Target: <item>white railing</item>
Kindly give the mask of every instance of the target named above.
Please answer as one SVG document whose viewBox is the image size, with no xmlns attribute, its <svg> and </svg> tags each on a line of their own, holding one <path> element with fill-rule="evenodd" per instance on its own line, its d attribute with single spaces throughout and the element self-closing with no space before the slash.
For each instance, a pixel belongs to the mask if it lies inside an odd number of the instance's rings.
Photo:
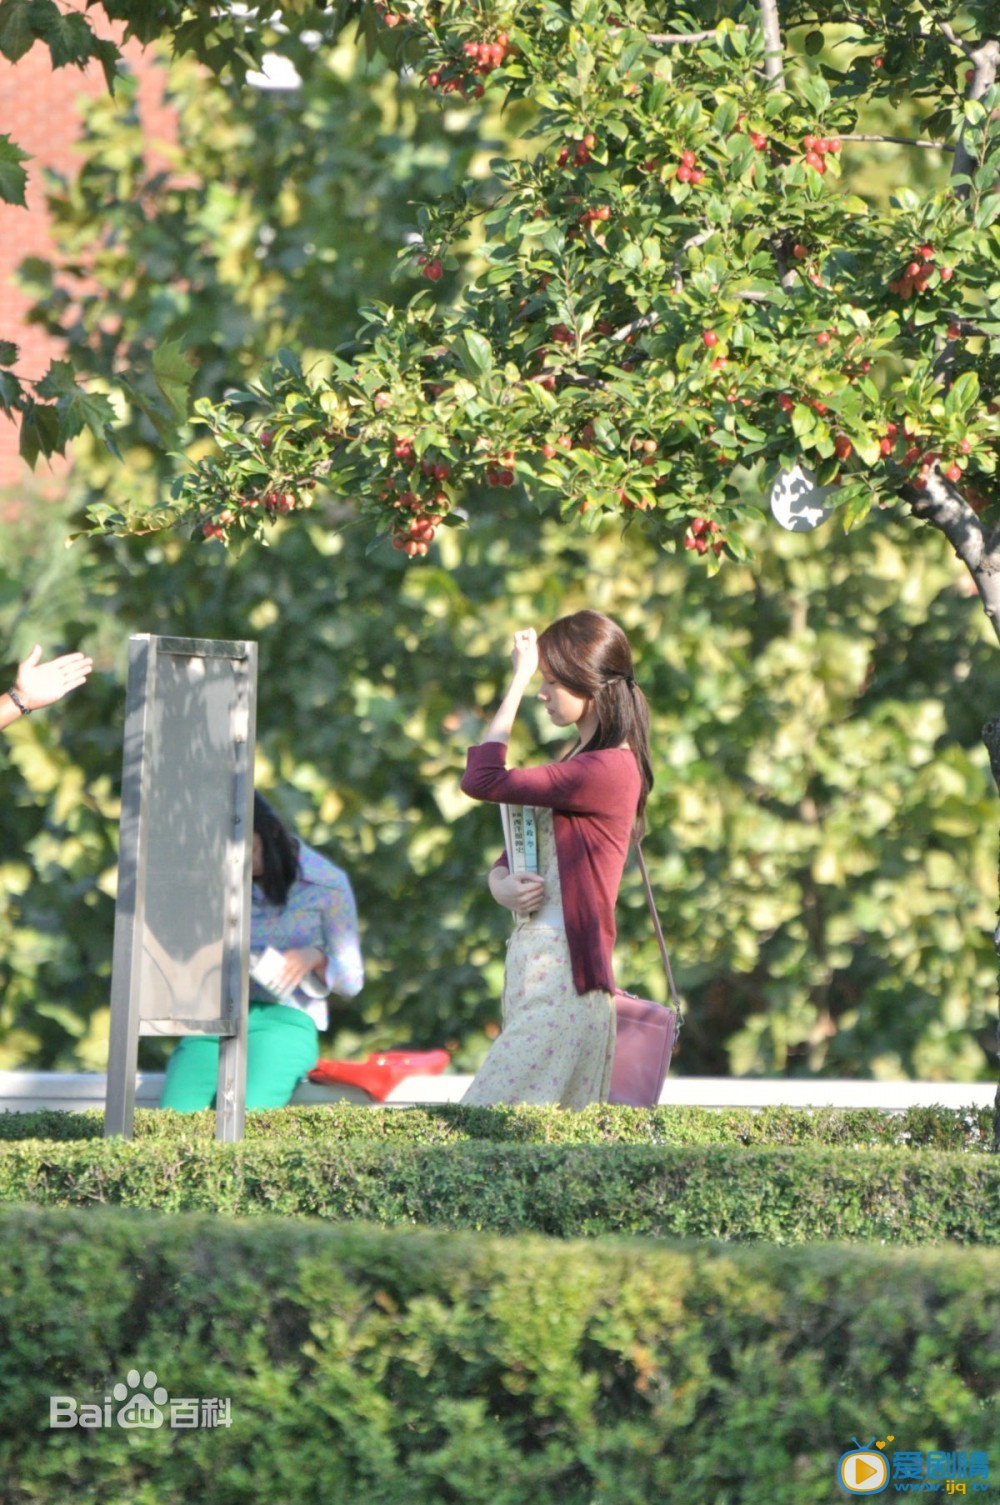
<svg viewBox="0 0 1000 1505">
<path fill-rule="evenodd" d="M 659 1099 L 662 1105 L 693 1106 L 720 1109 L 782 1106 L 798 1108 L 867 1108 L 893 1112 L 921 1106 L 940 1106 L 953 1109 L 991 1108 L 998 1092 L 994 1083 L 979 1083 L 670 1076 Z M 74 1111 L 105 1108 L 106 1075 L 81 1073 L 0 1071 L 0 1111 L 28 1112 L 43 1109 Z M 410 1076 L 391 1090 L 385 1102 L 394 1106 L 426 1105 L 459 1101 L 473 1078 L 448 1072 L 440 1075 Z M 371 1103 L 369 1095 L 352 1086 L 334 1087 L 302 1081 L 292 1100 L 294 1104 Z M 163 1081 L 163 1073 L 138 1072 L 135 1105 L 142 1108 L 157 1107 Z"/>
</svg>

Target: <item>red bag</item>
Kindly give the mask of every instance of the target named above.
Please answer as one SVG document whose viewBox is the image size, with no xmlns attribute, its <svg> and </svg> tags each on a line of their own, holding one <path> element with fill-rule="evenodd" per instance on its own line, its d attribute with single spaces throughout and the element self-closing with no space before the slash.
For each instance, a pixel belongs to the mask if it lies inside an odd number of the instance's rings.
<svg viewBox="0 0 1000 1505">
<path fill-rule="evenodd" d="M 365 1062 L 354 1062 L 322 1058 L 308 1074 L 309 1080 L 321 1084 L 345 1084 L 357 1086 L 379 1101 L 385 1101 L 390 1091 L 400 1082 L 413 1075 L 442 1073 L 450 1062 L 450 1054 L 445 1049 L 426 1051 L 386 1051 L 369 1055 Z"/>
<path fill-rule="evenodd" d="M 608 1102 L 615 1104 L 637 1106 L 655 1106 L 658 1102 L 669 1067 L 677 1029 L 678 1015 L 674 1009 L 617 989 L 614 998 L 616 1013 L 616 1037 Z"/>
<path fill-rule="evenodd" d="M 616 1015 L 616 1038 L 608 1102 L 614 1104 L 636 1106 L 654 1106 L 658 1103 L 669 1066 L 676 1037 L 682 1021 L 679 1000 L 642 850 L 637 839 L 636 850 L 650 914 L 660 950 L 673 1007 L 643 999 L 619 989 L 614 996 Z"/>
</svg>

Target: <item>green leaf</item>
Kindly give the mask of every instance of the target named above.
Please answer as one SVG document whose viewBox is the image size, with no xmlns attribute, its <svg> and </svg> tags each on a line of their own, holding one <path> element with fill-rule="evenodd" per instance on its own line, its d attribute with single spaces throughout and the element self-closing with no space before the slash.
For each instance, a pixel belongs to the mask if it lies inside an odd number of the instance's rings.
<svg viewBox="0 0 1000 1505">
<path fill-rule="evenodd" d="M 949 417 L 965 412 L 977 403 L 979 395 L 979 378 L 975 371 L 968 371 L 959 376 L 950 389 L 945 399 L 944 410 Z"/>
<path fill-rule="evenodd" d="M 872 504 L 872 496 L 866 489 L 856 494 L 852 495 L 843 507 L 839 509 L 843 527 L 846 532 L 851 530 L 868 517 Z"/>
<path fill-rule="evenodd" d="M 167 403 L 171 413 L 176 421 L 180 422 L 187 416 L 190 388 L 194 375 L 194 362 L 192 354 L 185 350 L 181 340 L 164 342 L 153 353 L 153 374 L 157 387 Z"/>
<path fill-rule="evenodd" d="M 0 340 L 0 366 L 11 366 L 15 364 L 19 357 L 19 347 L 14 342 L 5 340 Z"/>
<path fill-rule="evenodd" d="M 37 23 L 39 33 L 49 49 L 53 67 L 57 68 L 73 64 L 82 66 L 94 53 L 96 39 L 84 16 L 76 12 L 62 13 L 53 4 L 50 10 L 47 6 Z"/>
<path fill-rule="evenodd" d="M 37 33 L 33 20 L 34 0 L 0 0 L 0 52 L 12 62 L 16 62 L 30 50 L 37 38 Z"/>
<path fill-rule="evenodd" d="M 822 52 L 824 48 L 826 39 L 824 33 L 820 30 L 814 29 L 807 33 L 803 44 L 807 55 L 816 56 Z"/>
<path fill-rule="evenodd" d="M 454 348 L 467 372 L 474 376 L 484 374 L 492 369 L 493 363 L 492 352 L 488 341 L 476 331 L 468 328 L 457 341 Z"/>
<path fill-rule="evenodd" d="M 40 455 L 50 457 L 58 449 L 59 415 L 55 406 L 31 402 L 26 408 L 21 422 L 20 453 L 25 462 L 33 469 Z"/>
<path fill-rule="evenodd" d="M 86 429 L 100 435 L 114 422 L 114 410 L 108 398 L 101 393 L 90 393 L 78 387 L 75 392 L 59 403 L 60 419 L 58 438 L 59 447 Z"/>
<path fill-rule="evenodd" d="M 27 174 L 20 165 L 24 161 L 29 159 L 29 154 L 24 152 L 6 135 L 1 135 L 0 140 L 0 199 L 8 203 L 26 207 L 25 193 Z"/>
<path fill-rule="evenodd" d="M 70 395 L 76 388 L 76 373 L 71 361 L 63 360 L 51 362 L 45 377 L 38 383 L 36 388 L 38 395 L 44 398 L 58 398 Z"/>
<path fill-rule="evenodd" d="M 739 110 L 736 101 L 730 99 L 723 102 L 717 109 L 713 117 L 713 125 L 717 133 L 724 138 L 728 137 L 735 128 L 738 120 Z"/>
<path fill-rule="evenodd" d="M 8 417 L 19 406 L 23 396 L 23 389 L 19 380 L 10 371 L 0 371 L 0 407 Z"/>
</svg>

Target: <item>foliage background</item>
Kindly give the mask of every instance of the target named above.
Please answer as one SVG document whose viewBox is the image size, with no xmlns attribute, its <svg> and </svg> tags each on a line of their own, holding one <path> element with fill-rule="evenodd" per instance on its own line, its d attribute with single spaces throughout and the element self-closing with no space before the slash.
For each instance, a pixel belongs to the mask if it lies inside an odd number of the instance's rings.
<svg viewBox="0 0 1000 1505">
<path fill-rule="evenodd" d="M 270 549 L 227 560 L 221 549 L 173 538 L 61 541 L 94 498 L 155 498 L 163 484 L 150 421 L 157 385 L 136 377 L 120 467 L 82 437 L 65 503 L 25 509 L 0 527 L 0 633 L 11 663 L 36 640 L 93 650 L 101 673 L 60 711 L 15 726 L 0 749 L 0 1065 L 100 1069 L 105 1063 L 125 641 L 130 631 L 257 637 L 261 654 L 258 777 L 301 831 L 349 870 L 364 918 L 368 981 L 360 999 L 338 1011 L 327 1053 L 446 1042 L 463 1068 L 475 1066 L 495 1029 L 505 927 L 480 878 L 498 843 L 494 812 L 473 809 L 457 790 L 465 746 L 501 687 L 511 626 L 592 604 L 617 616 L 632 638 L 653 712 L 657 775 L 646 848 L 689 1013 L 677 1070 L 980 1077 L 991 1074 L 996 801 L 978 729 L 990 709 L 986 622 L 938 533 L 884 512 L 858 534 L 828 526 L 809 539 L 745 530 L 757 558 L 708 576 L 612 523 L 585 535 L 526 513 L 511 492 L 472 492 L 469 530 L 443 534 L 431 560 L 415 571 L 353 523 L 348 508 L 323 497 L 296 527 L 276 526 Z M 53 187 L 64 254 L 62 270 L 30 265 L 42 317 L 99 376 L 150 365 L 150 351 L 184 338 L 198 359 L 197 391 L 216 396 L 285 341 L 304 347 L 306 366 L 351 337 L 360 303 L 401 296 L 392 271 L 417 198 L 441 197 L 470 175 L 484 181 L 496 143 L 518 137 L 519 112 L 440 107 L 344 41 L 294 53 L 304 86 L 291 94 L 222 85 L 179 63 L 171 73 L 182 127 L 169 182 L 143 161 L 144 135 L 127 102 L 94 106 L 81 179 Z M 633 873 L 622 896 L 619 971 L 626 984 L 663 997 L 640 888 Z M 867 169 L 873 197 L 905 166 Z M 524 731 L 520 754 L 548 735 L 539 722 Z"/>
</svg>

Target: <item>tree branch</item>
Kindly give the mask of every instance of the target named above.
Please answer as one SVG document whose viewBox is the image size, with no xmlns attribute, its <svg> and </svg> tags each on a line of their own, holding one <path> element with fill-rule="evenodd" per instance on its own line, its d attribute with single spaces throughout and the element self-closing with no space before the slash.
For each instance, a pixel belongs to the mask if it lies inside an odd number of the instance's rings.
<svg viewBox="0 0 1000 1505">
<path fill-rule="evenodd" d="M 877 134 L 847 133 L 840 136 L 841 141 L 896 144 L 927 149 L 933 149 L 946 151 L 950 149 L 949 143 L 919 138 L 909 138 L 900 136 Z"/>
<path fill-rule="evenodd" d="M 611 336 L 612 340 L 619 342 L 625 341 L 629 336 L 642 330 L 655 326 L 659 321 L 659 315 L 652 312 L 637 319 L 615 331 Z"/>
<path fill-rule="evenodd" d="M 1000 553 L 993 547 L 998 529 L 994 530 L 988 541 L 985 529 L 977 515 L 956 489 L 948 484 L 935 466 L 926 476 L 926 490 L 918 491 L 911 486 L 904 488 L 903 495 L 915 516 L 927 521 L 945 535 L 958 557 L 969 570 L 995 633 L 1000 641 Z"/>
<path fill-rule="evenodd" d="M 674 34 L 647 34 L 646 40 L 653 45 L 680 45 L 695 44 L 705 41 L 717 40 L 717 33 L 715 29 L 696 33 Z M 746 26 L 741 26 L 736 29 L 747 30 Z"/>
<path fill-rule="evenodd" d="M 973 75 L 968 87 L 967 98 L 974 100 L 981 98 L 994 84 L 1000 71 L 1000 42 L 994 39 L 988 40 L 977 46 L 962 39 L 951 24 L 941 20 L 925 5 L 925 9 L 950 45 L 956 47 L 972 63 Z M 975 171 L 976 159 L 965 147 L 966 126 L 964 122 L 954 152 L 951 177 L 962 176 L 971 177 Z M 963 186 L 956 190 L 960 198 L 968 197 L 969 187 Z"/>
<path fill-rule="evenodd" d="M 951 45 L 957 47 L 968 57 L 972 58 L 974 50 L 972 46 L 957 35 L 952 24 L 932 15 L 932 18 L 942 34 Z"/>
<path fill-rule="evenodd" d="M 783 59 L 783 46 L 777 0 L 758 0 L 758 10 L 765 47 L 765 70 L 768 80 L 777 88 L 784 88 Z"/>
</svg>

